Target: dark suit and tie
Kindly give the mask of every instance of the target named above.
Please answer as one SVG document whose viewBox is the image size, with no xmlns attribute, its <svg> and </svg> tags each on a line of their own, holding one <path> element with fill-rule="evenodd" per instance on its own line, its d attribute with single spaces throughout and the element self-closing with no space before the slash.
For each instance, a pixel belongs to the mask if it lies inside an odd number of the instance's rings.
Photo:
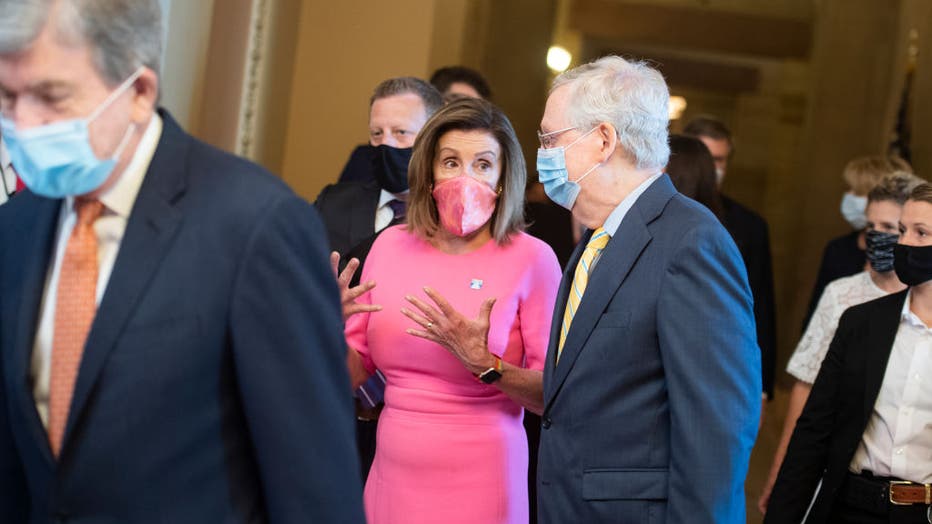
<svg viewBox="0 0 932 524">
<path fill-rule="evenodd" d="M 344 255 L 361 242 L 371 237 L 376 233 L 375 222 L 382 190 L 375 181 L 360 182 L 352 181 L 329 185 L 322 190 L 315 202 L 315 206 L 325 226 L 332 250 Z"/>
<path fill-rule="evenodd" d="M 734 240 L 744 261 L 748 274 L 748 279 L 754 301 L 754 312 L 758 344 L 761 352 L 763 391 L 768 398 L 773 399 L 776 362 L 776 332 L 774 288 L 768 224 L 761 216 L 725 195 L 721 195 L 723 211 L 722 221 Z"/>
<path fill-rule="evenodd" d="M 623 216 L 615 231 L 589 232 L 580 243 L 565 272 L 556 304 L 544 378 L 544 407 L 538 475 L 540 522 L 547 524 L 582 522 L 738 523 L 745 520 L 743 484 L 758 423 L 761 385 L 760 356 L 756 343 L 751 297 L 738 249 L 718 220 L 706 208 L 678 194 L 666 174 L 654 179 Z M 579 289 L 580 271 L 587 273 L 585 289 Z M 564 334 L 566 316 L 571 305 L 575 310 Z M 570 295 L 581 292 L 578 304 Z"/>
<path fill-rule="evenodd" d="M 32 365 L 47 279 L 56 251 L 62 200 L 43 198 L 26 191 L 0 209 L 0 401 L 0 522 L 174 523 L 243 522 L 363 522 L 357 464 L 352 448 L 352 421 L 337 289 L 327 262 L 325 234 L 313 209 L 274 177 L 254 165 L 200 143 L 183 132 L 167 113 L 160 112 L 164 127 L 129 216 L 113 267 L 81 346 L 72 397 L 58 427 L 53 368 L 47 427 L 37 409 L 36 374 Z M 59 278 L 67 281 L 67 254 Z"/>
</svg>

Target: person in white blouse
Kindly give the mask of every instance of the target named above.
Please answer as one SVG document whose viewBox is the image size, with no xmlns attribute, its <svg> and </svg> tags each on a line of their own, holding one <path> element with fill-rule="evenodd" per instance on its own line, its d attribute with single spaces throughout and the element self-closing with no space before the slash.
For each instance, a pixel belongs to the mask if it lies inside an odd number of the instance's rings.
<svg viewBox="0 0 932 524">
<path fill-rule="evenodd" d="M 842 315 L 848 308 L 906 288 L 893 271 L 893 248 L 899 236 L 898 223 L 903 206 L 911 191 L 924 181 L 916 176 L 905 172 L 898 172 L 885 178 L 868 194 L 866 239 L 869 268 L 861 273 L 835 280 L 825 288 L 814 313 L 787 366 L 787 371 L 795 380 L 791 390 L 788 408 L 780 441 L 776 450 L 766 484 L 758 501 L 758 507 L 762 514 L 766 512 L 769 497 L 787 449 L 793 430 L 807 400 Z"/>
<path fill-rule="evenodd" d="M 842 314 L 806 404 L 798 418 L 770 498 L 764 523 L 799 522 L 811 502 L 817 483 L 822 482 L 805 522 L 897 522 L 932 522 L 929 508 L 932 498 L 932 381 L 928 380 L 932 366 L 932 245 L 932 185 L 922 183 L 913 190 L 898 220 L 899 243 L 894 245 L 893 267 L 904 290 L 852 307 Z"/>
</svg>

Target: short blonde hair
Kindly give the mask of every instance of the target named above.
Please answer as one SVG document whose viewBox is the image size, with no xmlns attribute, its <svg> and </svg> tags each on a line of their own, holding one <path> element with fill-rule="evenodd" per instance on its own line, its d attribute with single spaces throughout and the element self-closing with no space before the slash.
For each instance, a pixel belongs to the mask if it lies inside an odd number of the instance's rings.
<svg viewBox="0 0 932 524">
<path fill-rule="evenodd" d="M 932 184 L 927 183 L 923 183 L 915 187 L 912 191 L 908 200 L 924 202 L 932 204 Z"/>
<path fill-rule="evenodd" d="M 905 160 L 895 157 L 876 155 L 856 158 L 848 162 L 843 171 L 843 178 L 855 195 L 866 195 L 886 176 L 898 171 L 912 173 L 912 168 Z"/>
<path fill-rule="evenodd" d="M 432 195 L 434 176 L 434 163 L 440 138 L 451 130 L 476 131 L 486 131 L 496 139 L 502 150 L 502 169 L 499 181 L 500 192 L 496 208 L 491 219 L 491 233 L 498 244 L 507 244 L 512 234 L 523 231 L 526 226 L 524 216 L 524 199 L 527 176 L 525 163 L 521 148 L 510 121 L 498 107 L 482 99 L 464 98 L 452 101 L 434 114 L 417 135 L 409 165 L 408 178 L 410 190 L 406 216 L 409 230 L 421 238 L 428 239 L 434 236 L 441 227 L 437 207 Z"/>
</svg>

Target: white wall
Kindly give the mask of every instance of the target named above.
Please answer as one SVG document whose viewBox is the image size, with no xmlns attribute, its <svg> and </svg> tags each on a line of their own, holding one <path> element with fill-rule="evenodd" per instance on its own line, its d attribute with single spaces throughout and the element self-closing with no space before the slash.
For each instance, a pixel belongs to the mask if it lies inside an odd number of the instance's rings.
<svg viewBox="0 0 932 524">
<path fill-rule="evenodd" d="M 192 131 L 202 102 L 205 70 L 213 9 L 215 0 L 160 0 L 165 16 L 165 37 L 161 81 L 161 105 L 170 111 L 182 127 Z"/>
</svg>

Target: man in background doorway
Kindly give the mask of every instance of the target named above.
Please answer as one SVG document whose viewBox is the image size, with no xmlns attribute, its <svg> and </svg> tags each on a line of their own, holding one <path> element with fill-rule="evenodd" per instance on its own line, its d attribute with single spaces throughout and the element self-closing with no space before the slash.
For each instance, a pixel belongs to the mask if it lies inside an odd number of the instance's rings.
<svg viewBox="0 0 932 524">
<path fill-rule="evenodd" d="M 369 144 L 356 149 L 348 162 L 340 181 L 325 187 L 317 197 L 315 204 L 324 221 L 332 249 L 342 256 L 392 223 L 403 220 L 408 187 L 407 170 L 415 137 L 426 122 L 443 104 L 441 94 L 425 81 L 412 77 L 398 77 L 383 81 L 375 89 L 369 102 Z"/>
<path fill-rule="evenodd" d="M 441 92 L 446 101 L 456 97 L 464 97 L 481 98 L 491 100 L 492 93 L 488 83 L 482 75 L 476 70 L 462 66 L 448 66 L 435 70 L 430 79 L 430 83 Z"/>
<path fill-rule="evenodd" d="M 369 145 L 356 148 L 345 169 L 362 177 L 354 180 L 343 180 L 325 187 L 318 196 L 315 205 L 324 222 L 329 238 L 331 251 L 340 255 L 338 270 L 342 270 L 353 257 L 363 263 L 377 235 L 387 227 L 404 221 L 408 189 L 407 170 L 416 136 L 427 121 L 444 104 L 440 93 L 425 81 L 412 77 L 398 77 L 383 81 L 375 89 L 370 99 L 369 120 Z M 357 443 L 363 480 L 367 477 L 374 458 L 378 416 L 382 405 L 384 379 L 378 371 L 356 392 Z M 361 269 L 353 276 L 353 285 L 358 284 Z"/>
<path fill-rule="evenodd" d="M 727 126 L 719 120 L 709 116 L 698 116 L 685 126 L 683 133 L 697 138 L 705 144 L 712 155 L 716 170 L 716 177 L 723 208 L 723 222 L 737 245 L 747 268 L 749 282 L 754 300 L 754 313 L 756 324 L 758 344 L 760 348 L 764 402 L 773 397 L 774 389 L 776 354 L 776 333 L 773 277 L 768 224 L 760 215 L 722 193 L 721 188 L 734 147 L 731 133 Z"/>
</svg>

